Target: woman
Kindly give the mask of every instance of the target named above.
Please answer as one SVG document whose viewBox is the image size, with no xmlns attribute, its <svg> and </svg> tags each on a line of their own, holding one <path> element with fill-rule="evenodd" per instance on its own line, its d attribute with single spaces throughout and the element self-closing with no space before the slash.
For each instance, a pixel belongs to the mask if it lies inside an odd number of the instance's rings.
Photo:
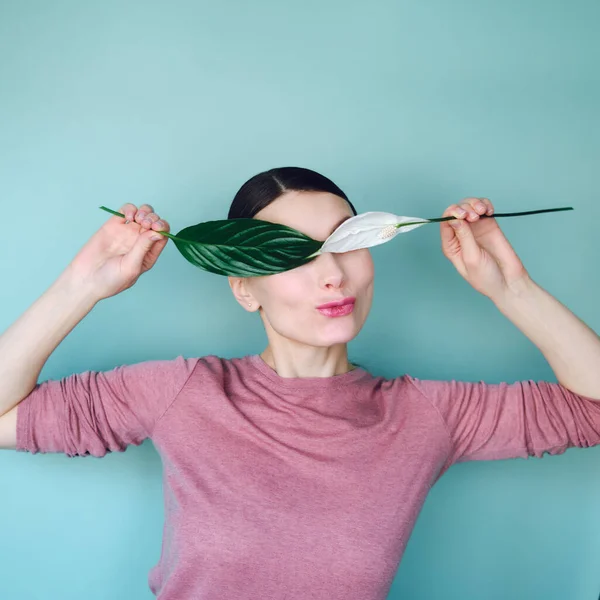
<svg viewBox="0 0 600 600">
<path fill-rule="evenodd" d="M 346 344 L 358 334 L 369 313 L 373 292 L 373 263 L 368 249 L 338 254 L 325 253 L 304 266 L 268 277 L 228 278 L 235 298 L 246 311 L 260 313 L 269 342 L 262 354 L 227 360 L 214 356 L 145 362 L 36 384 L 41 369 L 51 352 L 97 302 L 127 289 L 154 265 L 168 240 L 155 232 L 170 228 L 148 205 L 121 207 L 127 218 L 111 217 L 87 243 L 53 285 L 0 337 L 0 445 L 18 450 L 101 456 L 151 438 L 163 461 L 166 520 L 161 558 L 148 577 L 151 590 L 162 600 L 245 598 L 374 600 L 386 597 L 414 524 L 429 489 L 452 464 L 461 461 L 561 454 L 569 446 L 587 447 L 600 443 L 600 338 L 531 279 L 494 219 L 478 219 L 495 211 L 489 199 L 470 198 L 444 211 L 458 220 L 440 223 L 443 253 L 474 288 L 486 296 L 541 349 L 560 383 L 526 381 L 493 385 L 451 381 L 422 381 L 407 375 L 387 381 L 349 363 Z M 253 217 L 291 226 L 323 241 L 339 224 L 356 213 L 345 194 L 327 178 L 307 169 L 283 168 L 259 174 L 243 185 L 232 203 L 229 218 Z"/>
</svg>

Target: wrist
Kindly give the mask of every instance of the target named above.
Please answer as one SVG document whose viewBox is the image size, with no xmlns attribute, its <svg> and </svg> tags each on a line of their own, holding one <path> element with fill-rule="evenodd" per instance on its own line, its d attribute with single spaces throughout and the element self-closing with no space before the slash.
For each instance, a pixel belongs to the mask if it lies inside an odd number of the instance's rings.
<svg viewBox="0 0 600 600">
<path fill-rule="evenodd" d="M 102 298 L 95 291 L 93 287 L 86 278 L 75 272 L 70 264 L 59 276 L 51 287 L 52 291 L 57 293 L 74 306 L 92 309 Z"/>
<path fill-rule="evenodd" d="M 527 272 L 524 275 L 508 283 L 497 296 L 491 298 L 492 300 L 500 310 L 509 307 L 513 304 L 524 301 L 533 296 L 539 287 L 531 278 Z"/>
</svg>

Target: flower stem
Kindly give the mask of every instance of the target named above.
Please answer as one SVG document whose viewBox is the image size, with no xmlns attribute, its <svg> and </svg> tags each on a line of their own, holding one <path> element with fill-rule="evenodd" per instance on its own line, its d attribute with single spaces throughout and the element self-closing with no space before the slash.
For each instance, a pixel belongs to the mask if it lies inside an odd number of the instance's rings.
<svg viewBox="0 0 600 600">
<path fill-rule="evenodd" d="M 508 213 L 495 213 L 491 215 L 480 215 L 480 218 L 512 217 L 552 212 L 574 210 L 573 207 L 560 207 L 562 208 L 544 209 L 531 211 Z M 442 222 L 457 219 L 453 216 L 438 218 L 428 219 L 429 222 Z M 403 223 L 396 224 L 396 228 L 404 227 L 405 226 L 418 224 L 421 222 L 409 222 Z"/>
</svg>

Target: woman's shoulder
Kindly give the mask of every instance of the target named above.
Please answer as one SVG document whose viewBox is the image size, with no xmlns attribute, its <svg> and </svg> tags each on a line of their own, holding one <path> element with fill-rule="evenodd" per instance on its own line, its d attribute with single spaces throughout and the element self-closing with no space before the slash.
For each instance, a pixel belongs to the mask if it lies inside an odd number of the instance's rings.
<svg viewBox="0 0 600 600">
<path fill-rule="evenodd" d="M 179 355 L 175 358 L 168 361 L 175 368 L 179 367 L 185 369 L 191 376 L 203 378 L 212 376 L 223 377 L 233 372 L 246 371 L 251 368 L 253 360 L 253 356 L 249 355 L 237 357 L 226 357 L 213 354 L 205 354 L 207 355 L 191 356 Z"/>
<path fill-rule="evenodd" d="M 108 377 L 120 377 L 130 381 L 143 382 L 149 386 L 154 386 L 160 383 L 177 383 L 182 385 L 190 380 L 207 377 L 211 372 L 217 374 L 226 369 L 230 359 L 223 358 L 215 355 L 192 356 L 181 353 L 173 357 L 157 358 L 152 358 L 136 362 L 120 364 L 102 374 Z"/>
</svg>

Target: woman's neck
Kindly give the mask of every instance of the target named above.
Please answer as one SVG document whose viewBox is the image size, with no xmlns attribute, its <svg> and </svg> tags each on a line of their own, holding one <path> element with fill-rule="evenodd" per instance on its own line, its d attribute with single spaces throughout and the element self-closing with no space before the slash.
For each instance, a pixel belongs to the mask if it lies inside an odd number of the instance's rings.
<svg viewBox="0 0 600 600">
<path fill-rule="evenodd" d="M 346 345 L 342 344 L 326 348 L 290 348 L 274 348 L 270 343 L 260 355 L 261 359 L 282 377 L 330 377 L 342 374 L 356 368 L 348 362 Z"/>
</svg>

